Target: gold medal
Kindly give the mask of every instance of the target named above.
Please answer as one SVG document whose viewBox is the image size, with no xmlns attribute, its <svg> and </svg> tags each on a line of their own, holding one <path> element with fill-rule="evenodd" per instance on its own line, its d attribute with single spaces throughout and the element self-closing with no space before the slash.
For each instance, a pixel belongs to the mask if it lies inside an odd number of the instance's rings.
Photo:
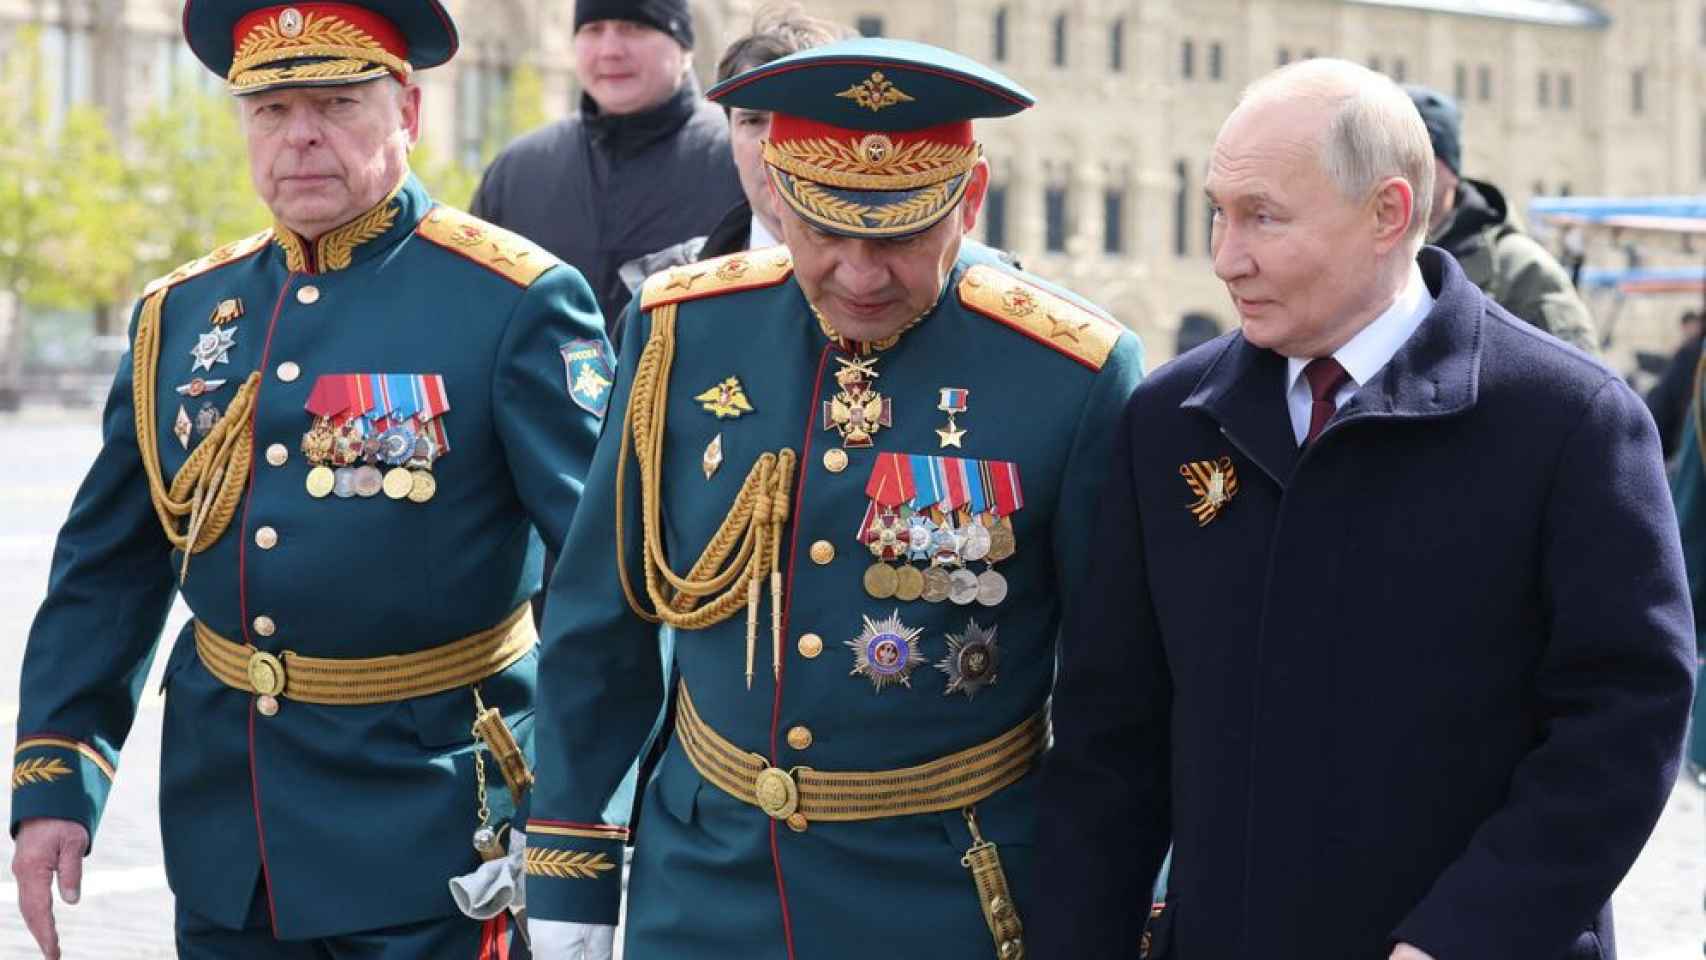
<svg viewBox="0 0 1706 960">
<path fill-rule="evenodd" d="M 436 481 L 432 473 L 424 470 L 417 470 L 412 472 L 412 486 L 407 498 L 413 503 L 425 503 L 433 499 L 436 493 Z"/>
<path fill-rule="evenodd" d="M 991 563 L 1003 561 L 1012 557 L 1016 552 L 1016 541 L 1010 517 L 1002 517 L 989 529 L 990 543 L 986 558 Z"/>
<path fill-rule="evenodd" d="M 951 591 L 951 579 L 947 570 L 938 566 L 927 569 L 923 574 L 923 587 L 922 598 L 928 603 L 940 603 L 948 599 Z"/>
<path fill-rule="evenodd" d="M 919 599 L 922 595 L 924 588 L 924 577 L 922 571 L 915 567 L 908 565 L 899 568 L 896 575 L 896 588 L 893 597 L 903 602 L 911 602 Z"/>
<path fill-rule="evenodd" d="M 306 483 L 307 492 L 314 498 L 324 498 L 331 494 L 335 485 L 335 476 L 333 470 L 327 466 L 321 465 L 313 468 L 307 476 Z"/>
<path fill-rule="evenodd" d="M 396 467 L 387 472 L 384 477 L 383 486 L 384 493 L 391 499 L 399 500 L 409 497 L 413 489 L 414 483 L 414 477 L 406 468 Z"/>
<path fill-rule="evenodd" d="M 868 567 L 864 575 L 864 587 L 871 597 L 881 600 L 895 597 L 898 585 L 898 573 L 894 568 L 885 563 L 878 562 Z"/>
</svg>

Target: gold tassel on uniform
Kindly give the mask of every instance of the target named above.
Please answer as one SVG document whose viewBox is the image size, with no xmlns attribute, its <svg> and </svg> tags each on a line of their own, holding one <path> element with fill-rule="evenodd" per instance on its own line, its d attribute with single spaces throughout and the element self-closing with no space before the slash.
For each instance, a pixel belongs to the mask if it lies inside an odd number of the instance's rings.
<svg viewBox="0 0 1706 960">
<path fill-rule="evenodd" d="M 170 544 L 184 553 L 179 583 L 187 576 L 190 555 L 206 550 L 224 534 L 235 514 L 250 469 L 253 437 L 252 412 L 261 377 L 259 371 L 249 374 L 222 417 L 168 484 L 163 481 L 156 432 L 157 373 L 160 344 L 159 326 L 169 286 L 146 297 L 139 316 L 133 351 L 133 401 L 136 434 L 153 505 Z"/>
<path fill-rule="evenodd" d="M 644 619 L 688 630 L 703 629 L 732 618 L 745 604 L 747 611 L 746 681 L 751 688 L 758 630 L 761 587 L 767 573 L 771 581 L 773 673 L 780 675 L 782 584 L 779 559 L 781 536 L 789 517 L 796 456 L 791 448 L 761 455 L 749 471 L 728 514 L 686 577 L 673 572 L 662 541 L 661 502 L 662 464 L 670 370 L 674 358 L 677 305 L 667 303 L 652 310 L 653 330 L 635 367 L 630 397 L 623 424 L 616 480 L 617 563 L 623 589 L 631 610 Z M 643 574 L 649 607 L 636 595 L 625 562 L 625 515 L 626 469 L 631 445 L 640 476 Z"/>
</svg>

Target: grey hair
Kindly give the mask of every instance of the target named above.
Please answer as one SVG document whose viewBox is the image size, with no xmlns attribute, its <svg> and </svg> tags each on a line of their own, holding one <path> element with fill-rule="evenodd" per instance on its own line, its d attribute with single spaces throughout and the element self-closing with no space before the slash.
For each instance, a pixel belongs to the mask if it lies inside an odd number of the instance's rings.
<svg viewBox="0 0 1706 960">
<path fill-rule="evenodd" d="M 1334 109 L 1321 143 L 1323 169 L 1344 197 L 1361 202 L 1385 180 L 1396 177 L 1407 181 L 1413 195 L 1412 219 L 1405 236 L 1413 256 L 1424 243 L 1430 216 L 1436 172 L 1433 151 L 1426 127 L 1408 94 L 1390 78 L 1353 62 L 1325 57 L 1291 63 L 1261 78 L 1245 90 L 1240 102 L 1241 106 L 1271 99 L 1309 98 Z"/>
</svg>

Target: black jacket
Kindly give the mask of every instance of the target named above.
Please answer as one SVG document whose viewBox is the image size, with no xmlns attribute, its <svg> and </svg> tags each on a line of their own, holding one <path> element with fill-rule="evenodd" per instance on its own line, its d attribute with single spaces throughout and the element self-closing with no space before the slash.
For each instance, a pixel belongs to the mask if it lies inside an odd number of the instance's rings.
<svg viewBox="0 0 1706 960">
<path fill-rule="evenodd" d="M 727 124 L 721 109 L 702 99 L 696 85 L 689 80 L 674 96 L 650 112 L 621 116 L 606 116 L 583 94 L 579 113 L 522 137 L 505 149 L 487 170 L 471 207 L 476 216 L 522 234 L 580 270 L 594 289 L 609 331 L 631 296 L 617 272 L 625 262 L 711 230 L 730 207 L 743 199 L 729 144 Z"/>
</svg>

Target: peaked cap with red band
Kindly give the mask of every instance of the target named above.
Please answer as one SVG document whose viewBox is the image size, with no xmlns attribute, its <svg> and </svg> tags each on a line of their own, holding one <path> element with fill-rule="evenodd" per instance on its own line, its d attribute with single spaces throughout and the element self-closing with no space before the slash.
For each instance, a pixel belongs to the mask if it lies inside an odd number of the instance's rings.
<svg viewBox="0 0 1706 960">
<path fill-rule="evenodd" d="M 963 56 L 926 44 L 881 38 L 861 38 L 803 51 L 758 67 L 715 85 L 706 95 L 724 106 L 772 112 L 773 120 L 763 153 L 771 180 L 792 211 L 825 232 L 854 237 L 898 237 L 928 230 L 958 205 L 982 152 L 972 133 L 972 119 L 1012 115 L 1035 104 L 1034 97 L 1010 79 Z"/>
<path fill-rule="evenodd" d="M 246 95 L 283 87 L 328 86 L 361 83 L 391 75 L 406 80 L 415 69 L 426 69 L 449 61 L 459 45 L 456 25 L 438 0 L 355 0 L 351 2 L 306 2 L 281 4 L 271 0 L 188 0 L 183 11 L 183 32 L 194 54 L 212 71 L 226 80 L 233 94 Z"/>
</svg>

